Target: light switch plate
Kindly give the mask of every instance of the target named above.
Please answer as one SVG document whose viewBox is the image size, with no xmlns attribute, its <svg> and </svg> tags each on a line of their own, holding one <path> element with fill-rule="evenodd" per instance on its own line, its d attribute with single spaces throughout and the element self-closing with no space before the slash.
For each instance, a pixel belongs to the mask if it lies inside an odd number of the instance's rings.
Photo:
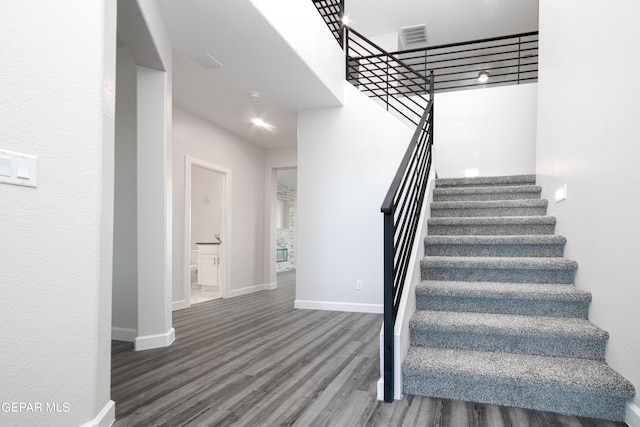
<svg viewBox="0 0 640 427">
<path fill-rule="evenodd" d="M 24 154 L 0 149 L 0 183 L 31 187 L 37 187 L 37 157 L 32 155 Z"/>
<path fill-rule="evenodd" d="M 557 188 L 555 192 L 555 202 L 558 203 L 567 199 L 567 188 L 566 184 L 563 184 L 563 185 Z"/>
</svg>

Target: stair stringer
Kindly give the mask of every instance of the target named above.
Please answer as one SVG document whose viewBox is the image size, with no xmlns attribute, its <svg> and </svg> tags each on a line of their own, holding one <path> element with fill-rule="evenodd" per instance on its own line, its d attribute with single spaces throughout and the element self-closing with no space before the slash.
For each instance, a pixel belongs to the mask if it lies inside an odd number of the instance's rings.
<svg viewBox="0 0 640 427">
<path fill-rule="evenodd" d="M 394 329 L 394 400 L 403 399 L 402 364 L 406 357 L 410 346 L 409 323 L 416 310 L 416 297 L 415 288 L 422 281 L 420 261 L 425 255 L 424 239 L 427 235 L 427 220 L 430 216 L 430 207 L 433 197 L 433 189 L 435 185 L 435 168 L 432 166 L 427 180 L 425 198 L 421 211 L 418 226 L 418 232 L 414 240 L 409 265 L 413 267 L 407 273 Z M 377 400 L 384 400 L 384 323 L 380 330 L 379 338 L 380 366 L 380 377 L 377 383 Z"/>
</svg>

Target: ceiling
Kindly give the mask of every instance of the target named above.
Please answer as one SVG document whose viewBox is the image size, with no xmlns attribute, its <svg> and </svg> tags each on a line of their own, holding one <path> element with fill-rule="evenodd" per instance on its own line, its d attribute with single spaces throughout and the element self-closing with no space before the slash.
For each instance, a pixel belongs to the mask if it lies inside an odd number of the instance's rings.
<svg viewBox="0 0 640 427">
<path fill-rule="evenodd" d="M 266 149 L 295 147 L 297 139 L 297 111 L 335 104 L 335 99 L 328 99 L 327 91 L 320 87 L 318 80 L 310 77 L 307 67 L 288 45 L 252 6 L 250 0 L 158 0 L 174 47 L 173 68 L 173 105 L 189 111 L 241 137 Z M 429 44 L 439 44 L 537 30 L 538 21 L 538 0 L 363 0 L 346 0 L 346 9 L 352 27 L 369 37 L 393 33 L 403 26 L 426 24 Z M 224 66 L 218 69 L 206 69 L 194 62 L 190 55 L 208 53 Z M 259 117 L 276 127 L 270 131 L 258 128 L 249 121 L 251 117 Z M 258 91 L 261 96 L 254 102 L 247 91 Z M 288 77 L 283 77 L 284 66 L 287 72 Z"/>
</svg>

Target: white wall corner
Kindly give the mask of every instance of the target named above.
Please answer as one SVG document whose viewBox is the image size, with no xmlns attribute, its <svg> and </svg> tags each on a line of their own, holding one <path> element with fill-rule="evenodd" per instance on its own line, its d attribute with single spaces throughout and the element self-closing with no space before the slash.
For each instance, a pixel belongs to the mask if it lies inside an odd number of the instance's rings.
<svg viewBox="0 0 640 427">
<path fill-rule="evenodd" d="M 632 402 L 628 402 L 626 409 L 626 415 L 625 422 L 631 427 L 640 427 L 640 408 Z"/>
<path fill-rule="evenodd" d="M 277 282 L 273 282 L 273 283 L 264 284 L 263 287 L 264 290 L 273 290 L 277 289 Z"/>
<path fill-rule="evenodd" d="M 159 334 L 143 336 L 139 336 L 135 338 L 134 343 L 134 347 L 135 351 L 139 351 L 152 349 L 166 347 L 172 344 L 175 340 L 175 329 L 172 327 L 170 330 L 163 334 Z"/>
<path fill-rule="evenodd" d="M 80 427 L 110 427 L 115 421 L 115 402 L 110 399 L 97 416 L 92 420 L 87 423 L 81 425 Z"/>
<path fill-rule="evenodd" d="M 134 342 L 138 334 L 137 329 L 117 327 L 113 326 L 112 328 L 111 339 L 113 340 L 130 342 Z"/>
<path fill-rule="evenodd" d="M 304 300 L 298 300 L 296 299 L 294 303 L 294 308 L 299 309 L 324 310 L 329 311 L 354 312 L 365 313 L 383 314 L 383 304 L 377 304 L 352 303 L 336 302 L 316 301 Z"/>
</svg>

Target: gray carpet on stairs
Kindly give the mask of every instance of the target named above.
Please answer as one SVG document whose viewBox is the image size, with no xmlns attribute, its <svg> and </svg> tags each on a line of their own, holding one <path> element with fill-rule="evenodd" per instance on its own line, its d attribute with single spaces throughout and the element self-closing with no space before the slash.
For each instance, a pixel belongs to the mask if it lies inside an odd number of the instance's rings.
<svg viewBox="0 0 640 427">
<path fill-rule="evenodd" d="M 541 188 L 535 185 L 535 174 L 504 177 L 436 179 L 425 247 L 425 258 L 421 260 L 422 283 L 416 288 L 416 312 L 410 322 L 411 347 L 403 366 L 404 393 L 527 408 L 620 421 L 625 417 L 625 402 L 635 394 L 634 386 L 603 362 L 608 333 L 587 321 L 591 294 L 573 285 L 578 263 L 563 257 L 566 238 L 554 234 L 556 218 L 546 216 L 547 200 L 540 200 Z"/>
</svg>

